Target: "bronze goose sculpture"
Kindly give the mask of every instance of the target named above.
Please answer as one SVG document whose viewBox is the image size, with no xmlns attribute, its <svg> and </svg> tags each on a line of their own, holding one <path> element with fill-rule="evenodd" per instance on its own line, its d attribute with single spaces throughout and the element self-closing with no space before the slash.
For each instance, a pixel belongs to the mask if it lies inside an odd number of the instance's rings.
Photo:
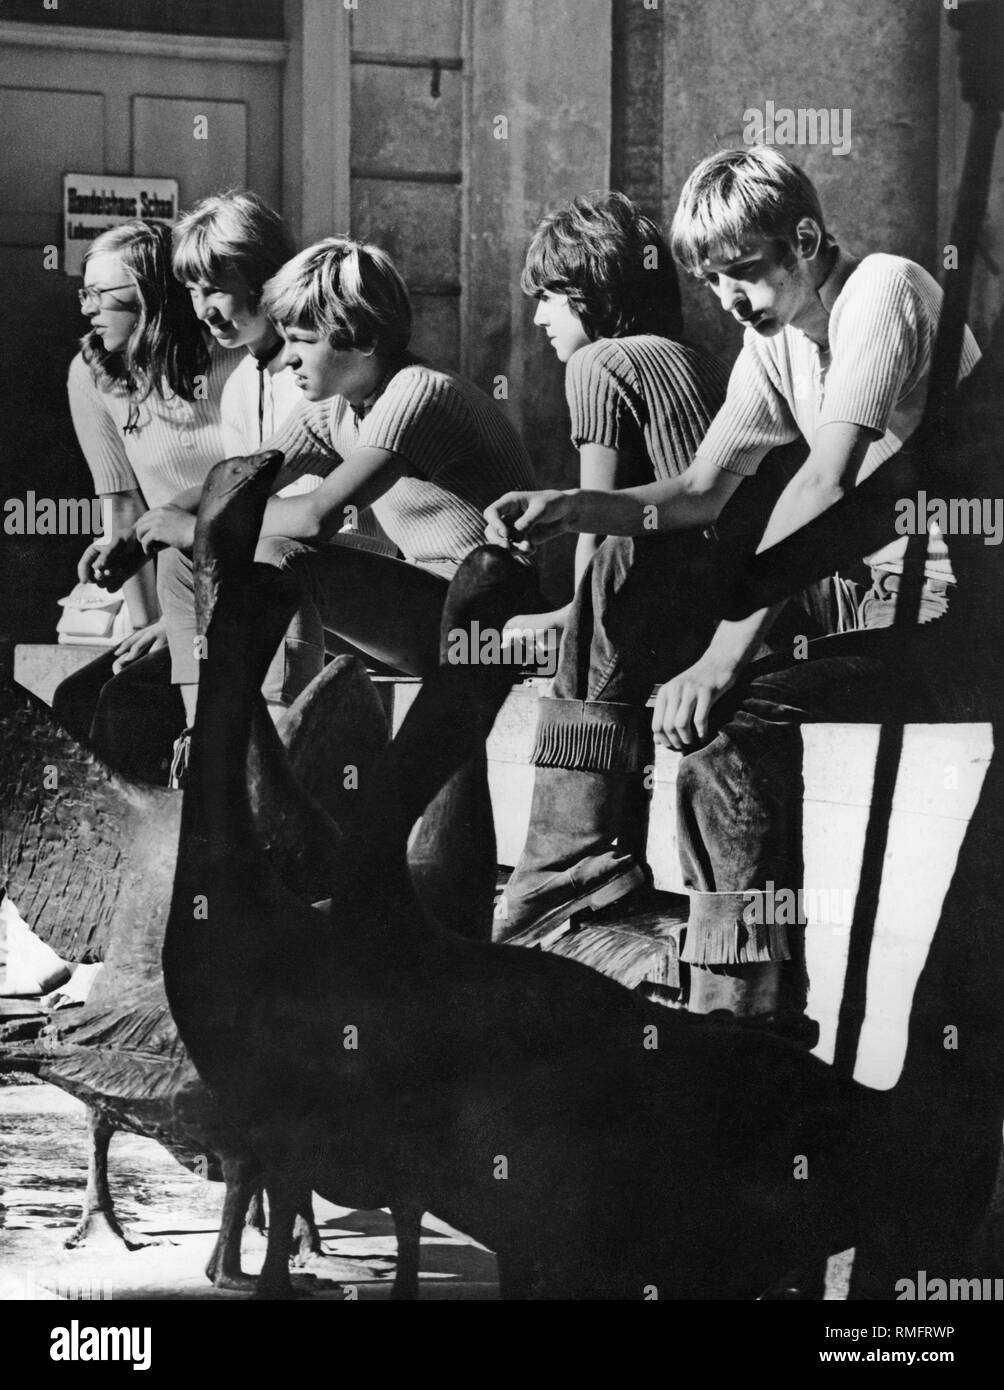
<svg viewBox="0 0 1004 1390">
<path fill-rule="evenodd" d="M 261 677 L 291 602 L 280 574 L 253 566 L 250 559 L 275 463 L 253 458 L 218 465 L 206 485 L 196 538 L 197 597 L 208 638 L 164 959 L 167 998 L 196 1066 L 232 1122 L 247 1133 L 277 1194 L 262 1287 L 282 1289 L 293 1210 L 280 1194 L 310 1187 L 362 1206 L 402 1203 L 429 1210 L 497 1251 L 502 1297 L 595 1298 L 756 1297 L 796 1264 L 851 1245 L 862 1213 L 866 1159 L 884 1110 L 883 1098 L 844 1080 L 798 1047 L 755 1028 L 670 1013 L 576 963 L 536 952 L 464 941 L 424 919 L 409 880 L 405 850 L 411 826 L 442 785 L 482 743 L 507 691 L 511 670 L 443 666 L 425 685 L 396 740 L 381 757 L 340 854 L 327 927 L 279 882 L 259 853 L 242 770 Z M 443 629 L 499 623 L 517 606 L 512 559 L 485 548 L 467 559 L 452 587 Z M 794 1183 L 791 1167 L 799 1154 L 810 1154 L 816 1181 Z M 196 898 L 208 903 L 207 921 L 193 914 Z"/>
<path fill-rule="evenodd" d="M 0 1070 L 31 1072 L 81 1098 L 88 1107 L 89 1161 L 83 1216 L 67 1245 L 110 1236 L 132 1248 L 142 1243 L 124 1235 L 115 1213 L 108 1181 L 108 1145 L 117 1128 L 126 1128 L 160 1140 L 183 1164 L 226 1181 L 223 1221 L 206 1273 L 218 1287 L 252 1288 L 239 1263 L 244 1213 L 261 1175 L 241 1136 L 221 1122 L 180 1041 L 164 997 L 160 958 L 178 841 L 180 796 L 115 775 L 60 728 L 42 702 L 10 681 L 0 686 L 0 885 L 32 920 L 40 937 L 70 962 L 105 962 L 84 1007 L 0 1022 Z M 308 900 L 331 881 L 338 830 L 301 783 L 318 785 L 328 810 L 342 814 L 341 772 L 349 756 L 362 777 L 385 738 L 384 718 L 369 682 L 354 663 L 334 662 L 290 712 L 282 734 L 289 760 L 280 755 L 272 720 L 262 719 L 252 740 L 247 775 L 262 847 Z M 416 1276 L 418 1213 L 403 1225 L 396 1298 L 411 1296 Z M 299 1196 L 301 1253 L 318 1248 L 308 1192 Z M 340 776 L 324 780 L 329 755 Z"/>
</svg>

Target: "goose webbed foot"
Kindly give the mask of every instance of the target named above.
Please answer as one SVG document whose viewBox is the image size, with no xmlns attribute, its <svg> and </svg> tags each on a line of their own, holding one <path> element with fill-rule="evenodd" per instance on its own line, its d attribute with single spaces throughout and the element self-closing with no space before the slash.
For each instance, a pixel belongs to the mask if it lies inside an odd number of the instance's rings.
<svg viewBox="0 0 1004 1390">
<path fill-rule="evenodd" d="M 264 1191 L 260 1188 L 256 1188 L 249 1202 L 245 1218 L 245 1228 L 254 1231 L 264 1239 L 267 1225 L 264 1204 Z"/>
<path fill-rule="evenodd" d="M 81 1248 L 135 1251 L 164 1242 L 126 1233 L 116 1217 L 108 1179 L 108 1155 L 110 1142 L 116 1128 L 114 1121 L 92 1104 L 87 1111 L 89 1150 L 87 1183 L 80 1222 L 63 1244 L 69 1249 Z"/>
<path fill-rule="evenodd" d="M 64 1247 L 68 1249 L 86 1248 L 90 1250 L 108 1249 L 125 1250 L 131 1252 L 168 1243 L 161 1239 L 142 1236 L 124 1229 L 112 1212 L 101 1210 L 87 1210 L 72 1233 L 64 1242 Z"/>
<path fill-rule="evenodd" d="M 265 1186 L 269 1208 L 268 1241 L 266 1255 L 255 1293 L 255 1299 L 284 1300 L 307 1298 L 321 1292 L 340 1291 L 344 1288 L 340 1283 L 310 1274 L 290 1275 L 290 1264 L 293 1253 L 294 1225 L 301 1253 L 305 1245 L 313 1259 L 317 1258 L 322 1244 L 313 1219 L 310 1192 L 280 1176 L 266 1180 Z"/>
<path fill-rule="evenodd" d="M 297 1269 L 306 1269 L 314 1259 L 323 1260 L 324 1256 L 320 1235 L 313 1217 L 312 1202 L 308 1193 L 305 1203 L 301 1208 L 297 1215 L 293 1230 L 293 1246 L 290 1257 L 290 1265 Z"/>
<path fill-rule="evenodd" d="M 260 1292 L 260 1296 L 274 1298 L 308 1298 L 323 1292 L 344 1292 L 344 1285 L 338 1280 L 327 1276 L 329 1269 L 344 1268 L 344 1263 L 324 1253 L 320 1235 L 313 1217 L 312 1203 L 309 1192 L 301 1203 L 294 1225 L 288 1264 L 290 1271 L 287 1284 L 279 1276 L 277 1292 Z M 267 1288 L 271 1281 L 266 1281 Z"/>
</svg>

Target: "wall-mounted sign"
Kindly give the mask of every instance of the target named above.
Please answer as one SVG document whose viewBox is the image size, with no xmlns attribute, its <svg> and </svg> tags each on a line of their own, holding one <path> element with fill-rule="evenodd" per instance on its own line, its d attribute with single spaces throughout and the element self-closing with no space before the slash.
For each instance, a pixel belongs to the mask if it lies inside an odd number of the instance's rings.
<svg viewBox="0 0 1004 1390">
<path fill-rule="evenodd" d="M 102 232 L 114 226 L 138 218 L 172 224 L 178 217 L 179 183 L 176 179 L 124 177 L 113 175 L 68 173 L 63 178 L 64 272 L 74 276 L 82 275 L 82 260 L 92 240 Z"/>
</svg>

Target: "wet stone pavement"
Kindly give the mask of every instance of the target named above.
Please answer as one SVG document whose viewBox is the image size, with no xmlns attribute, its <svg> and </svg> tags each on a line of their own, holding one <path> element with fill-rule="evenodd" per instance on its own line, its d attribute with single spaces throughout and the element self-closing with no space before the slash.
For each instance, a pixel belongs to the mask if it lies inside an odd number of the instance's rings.
<svg viewBox="0 0 1004 1390">
<path fill-rule="evenodd" d="M 0 1301 L 95 1297 L 141 1300 L 244 1299 L 247 1294 L 214 1290 L 202 1272 L 215 1240 L 223 1194 L 223 1184 L 208 1182 L 182 1168 L 157 1142 L 120 1131 L 112 1140 L 109 1164 L 110 1182 L 117 1213 L 130 1238 L 160 1242 L 131 1252 L 104 1233 L 80 1250 L 63 1248 L 79 1219 L 86 1177 L 87 1139 L 84 1105 L 54 1087 L 32 1083 L 0 1085 Z M 315 1198 L 315 1212 L 324 1250 L 304 1271 L 336 1285 L 311 1289 L 314 1297 L 335 1300 L 389 1298 L 394 1275 L 397 1248 L 391 1218 L 386 1212 L 364 1212 L 338 1207 Z M 494 1256 L 428 1215 L 423 1223 L 420 1298 L 490 1300 L 498 1297 Z M 264 1257 L 264 1240 L 253 1231 L 244 1233 L 244 1271 L 256 1273 Z"/>
</svg>

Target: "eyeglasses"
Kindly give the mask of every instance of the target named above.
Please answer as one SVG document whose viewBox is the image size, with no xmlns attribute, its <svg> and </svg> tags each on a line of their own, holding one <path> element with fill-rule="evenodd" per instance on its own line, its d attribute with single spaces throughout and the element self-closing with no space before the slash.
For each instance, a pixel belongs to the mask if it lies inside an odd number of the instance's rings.
<svg viewBox="0 0 1004 1390">
<path fill-rule="evenodd" d="M 101 308 L 101 297 L 114 291 L 134 287 L 131 283 L 110 287 L 99 287 L 95 286 L 87 287 L 78 290 L 78 299 L 82 312 L 86 313 L 92 310 Z M 116 307 L 125 308 L 136 308 L 136 305 L 119 303 Z"/>
</svg>

